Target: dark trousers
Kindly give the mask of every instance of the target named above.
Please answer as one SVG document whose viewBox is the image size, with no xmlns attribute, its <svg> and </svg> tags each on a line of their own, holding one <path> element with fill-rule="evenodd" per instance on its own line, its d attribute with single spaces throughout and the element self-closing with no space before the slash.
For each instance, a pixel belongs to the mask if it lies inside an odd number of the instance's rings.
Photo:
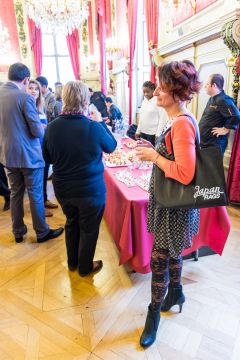
<svg viewBox="0 0 240 360">
<path fill-rule="evenodd" d="M 92 270 L 94 257 L 99 231 L 100 224 L 103 216 L 105 205 L 105 196 L 100 196 L 81 198 L 58 198 L 58 200 L 66 217 L 65 232 L 65 237 L 68 261 L 68 265 L 72 267 L 78 267 L 80 273 L 86 273 Z"/>
<path fill-rule="evenodd" d="M 155 146 L 155 135 L 151 135 L 147 134 L 141 132 L 140 135 L 140 137 L 146 140 L 147 140 L 152 143 L 153 146 Z"/>
<path fill-rule="evenodd" d="M 48 199 L 47 192 L 47 183 L 48 175 L 50 164 L 45 162 L 44 172 L 43 185 L 43 193 L 44 201 L 45 203 Z"/>
<path fill-rule="evenodd" d="M 8 186 L 8 183 L 6 175 L 4 170 L 4 166 L 0 163 L 0 195 L 5 197 L 9 197 L 10 195 L 10 190 Z"/>
<path fill-rule="evenodd" d="M 24 202 L 23 204 L 25 188 L 27 188 L 29 199 L 33 225 L 35 231 L 38 238 L 42 238 L 49 233 L 49 227 L 45 221 L 45 215 L 42 190 L 43 184 L 43 168 L 32 169 L 30 168 L 7 168 L 7 173 L 9 181 L 11 188 L 11 214 L 12 218 L 13 234 L 17 237 L 23 236 L 25 230 L 24 221 Z"/>
<path fill-rule="evenodd" d="M 220 147 L 223 158 L 224 156 L 224 154 L 228 144 L 228 138 L 226 137 L 220 138 L 219 136 L 218 141 L 218 143 Z"/>
</svg>

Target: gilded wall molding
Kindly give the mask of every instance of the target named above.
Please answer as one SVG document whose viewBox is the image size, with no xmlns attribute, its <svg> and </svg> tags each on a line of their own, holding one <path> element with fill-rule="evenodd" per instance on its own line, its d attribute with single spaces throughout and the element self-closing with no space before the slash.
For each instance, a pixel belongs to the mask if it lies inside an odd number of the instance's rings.
<svg viewBox="0 0 240 360">
<path fill-rule="evenodd" d="M 28 50 L 27 37 L 25 29 L 25 19 L 24 15 L 23 4 L 21 1 L 17 0 L 15 0 L 14 3 L 15 12 L 17 27 L 19 43 L 19 46 L 22 59 L 25 60 L 28 56 Z"/>
<path fill-rule="evenodd" d="M 112 27 L 112 37 L 115 38 L 116 36 L 116 5 L 114 0 L 112 0 L 111 3 L 111 11 Z"/>
<path fill-rule="evenodd" d="M 87 57 L 89 56 L 89 51 L 88 34 L 88 24 L 87 20 L 85 20 L 82 26 L 81 30 L 82 40 L 83 52 L 86 58 Z"/>
<path fill-rule="evenodd" d="M 240 80 L 239 75 L 240 77 L 240 55 L 239 38 L 239 34 L 240 20 L 238 19 L 239 20 L 234 20 L 230 21 L 223 25 L 222 30 L 221 36 L 225 45 L 228 47 L 231 52 L 232 56 L 232 58 L 228 59 L 228 66 L 232 68 L 233 79 L 232 84 L 232 95 L 234 99 L 235 103 L 239 105 L 239 98 Z"/>
</svg>

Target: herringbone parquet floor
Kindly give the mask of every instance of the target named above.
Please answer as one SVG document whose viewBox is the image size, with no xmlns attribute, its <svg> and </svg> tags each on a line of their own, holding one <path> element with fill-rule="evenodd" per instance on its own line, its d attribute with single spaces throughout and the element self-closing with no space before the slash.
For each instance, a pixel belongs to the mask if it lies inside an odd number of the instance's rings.
<svg viewBox="0 0 240 360">
<path fill-rule="evenodd" d="M 64 236 L 44 244 L 37 244 L 32 230 L 27 198 L 26 199 L 26 220 L 29 230 L 25 243 L 16 244 L 11 233 L 10 212 L 0 212 L 0 360 L 125 360 L 188 360 L 192 359 L 205 360 L 240 360 L 240 217 L 232 216 L 232 230 L 222 258 L 217 255 L 201 258 L 197 263 L 190 260 L 184 262 L 184 290 L 187 298 L 182 314 L 172 312 L 162 316 L 161 323 L 156 343 L 145 352 L 138 344 L 140 334 L 144 325 L 147 308 L 150 298 L 150 275 L 132 274 L 128 268 L 118 266 L 118 254 L 104 221 L 101 226 L 101 231 L 95 259 L 104 259 L 104 269 L 94 276 L 82 278 L 75 272 L 71 273 L 67 269 Z M 64 224 L 64 218 L 59 208 L 48 221 L 52 228 Z"/>
</svg>

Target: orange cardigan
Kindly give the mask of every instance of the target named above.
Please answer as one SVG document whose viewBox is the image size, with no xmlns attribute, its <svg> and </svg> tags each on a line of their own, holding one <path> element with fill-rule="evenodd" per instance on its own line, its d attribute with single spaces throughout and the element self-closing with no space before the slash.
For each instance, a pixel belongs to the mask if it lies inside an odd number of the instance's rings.
<svg viewBox="0 0 240 360">
<path fill-rule="evenodd" d="M 196 160 L 195 141 L 196 137 L 196 132 L 194 126 L 190 120 L 185 116 L 181 116 L 173 122 L 171 130 L 171 135 L 175 160 L 173 161 L 166 159 L 165 160 L 162 168 L 165 173 L 165 177 L 171 178 L 177 180 L 185 185 L 189 184 L 192 180 L 194 176 L 195 172 Z M 170 131 L 165 138 L 167 150 L 170 155 L 172 153 L 170 139 Z"/>
</svg>

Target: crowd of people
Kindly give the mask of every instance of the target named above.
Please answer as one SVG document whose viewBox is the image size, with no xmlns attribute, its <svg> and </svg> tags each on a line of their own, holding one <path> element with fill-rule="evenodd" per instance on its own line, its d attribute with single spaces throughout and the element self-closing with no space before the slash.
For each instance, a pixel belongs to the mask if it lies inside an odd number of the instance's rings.
<svg viewBox="0 0 240 360">
<path fill-rule="evenodd" d="M 23 64 L 17 63 L 10 66 L 8 74 L 8 81 L 0 86 L 0 195 L 4 196 L 4 211 L 11 210 L 12 230 L 17 243 L 22 242 L 28 228 L 24 222 L 24 194 L 26 189 L 28 193 L 33 226 L 36 233 L 37 242 L 41 243 L 60 236 L 64 231 L 63 227 L 51 230 L 45 220 L 45 216 L 54 216 L 51 210 L 59 206 L 48 199 L 47 186 L 50 164 L 53 170 L 52 181 L 56 198 L 66 216 L 65 235 L 68 267 L 70 271 L 78 270 L 81 277 L 101 270 L 103 264 L 101 260 L 94 260 L 100 224 L 103 216 L 106 198 L 102 152 L 110 153 L 115 150 L 117 143 L 113 135 L 117 125 L 123 123 L 123 115 L 111 97 L 106 97 L 102 92 L 93 90 L 80 81 L 71 81 L 66 84 L 56 83 L 54 93 L 49 89 L 47 79 L 42 76 L 30 81 L 30 70 Z M 135 129 L 133 136 L 138 142 L 137 155 L 141 160 L 150 161 L 164 172 L 165 176 L 186 185 L 192 181 L 195 173 L 196 157 L 195 145 L 199 138 L 201 147 L 219 146 L 223 156 L 226 149 L 230 129 L 236 129 L 240 121 L 240 114 L 232 98 L 226 95 L 223 89 L 224 79 L 219 73 L 210 76 L 205 87 L 210 98 L 198 125 L 194 116 L 185 106 L 200 89 L 202 85 L 199 79 L 199 75 L 193 63 L 186 60 L 167 63 L 160 66 L 157 72 L 158 85 L 148 80 L 143 85 L 143 102 L 141 107 L 138 125 Z M 191 246 L 193 236 L 198 233 L 200 218 L 199 209 L 161 209 L 155 206 L 154 195 L 154 172 L 153 170 L 149 191 L 149 200 L 147 224 L 149 232 L 155 234 L 151 260 L 152 277 L 151 290 L 151 301 L 140 343 L 144 347 L 148 347 L 155 341 L 160 319 L 160 311 L 167 311 L 174 305 L 178 305 L 181 313 L 185 298 L 181 282 L 182 264 L 182 250 Z M 169 159 L 169 153 L 174 153 L 174 159 Z"/>
</svg>

